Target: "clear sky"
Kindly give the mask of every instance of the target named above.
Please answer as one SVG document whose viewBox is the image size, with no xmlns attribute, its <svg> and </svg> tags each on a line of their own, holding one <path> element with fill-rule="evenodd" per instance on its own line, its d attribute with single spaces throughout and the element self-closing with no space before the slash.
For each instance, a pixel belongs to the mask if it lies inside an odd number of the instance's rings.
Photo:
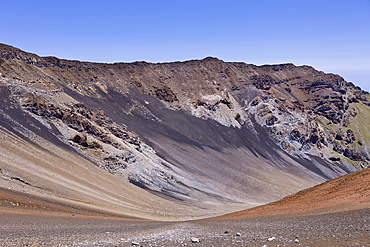
<svg viewBox="0 0 370 247">
<path fill-rule="evenodd" d="M 0 0 L 0 43 L 5 43 L 42 56 L 55 56 L 61 58 L 101 62 L 127 62 L 144 60 L 151 62 L 180 61 L 214 56 L 226 61 L 240 61 L 260 65 L 292 62 L 297 65 L 307 64 L 326 72 L 337 73 L 370 92 L 370 0 L 148 0 Z"/>
</svg>

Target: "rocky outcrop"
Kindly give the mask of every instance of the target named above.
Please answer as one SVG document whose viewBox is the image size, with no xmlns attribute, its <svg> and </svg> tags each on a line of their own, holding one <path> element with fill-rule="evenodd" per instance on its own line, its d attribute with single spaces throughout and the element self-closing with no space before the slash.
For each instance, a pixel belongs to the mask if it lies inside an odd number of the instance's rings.
<svg viewBox="0 0 370 247">
<path fill-rule="evenodd" d="M 40 117 L 50 125 L 54 126 L 62 133 L 61 140 L 71 145 L 89 158 L 96 162 L 104 169 L 114 173 L 123 173 L 122 169 L 125 169 L 128 164 L 136 163 L 136 157 L 134 151 L 143 152 L 143 147 L 146 147 L 137 136 L 130 132 L 123 126 L 119 126 L 114 122 L 100 109 L 93 109 L 86 107 L 83 103 L 57 105 L 47 101 L 38 94 L 24 93 L 21 99 L 23 109 Z"/>
</svg>

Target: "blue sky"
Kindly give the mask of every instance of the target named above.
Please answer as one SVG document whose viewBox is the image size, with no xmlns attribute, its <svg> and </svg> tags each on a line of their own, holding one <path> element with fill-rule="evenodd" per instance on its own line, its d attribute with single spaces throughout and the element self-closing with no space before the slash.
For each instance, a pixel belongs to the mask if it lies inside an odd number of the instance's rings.
<svg viewBox="0 0 370 247">
<path fill-rule="evenodd" d="M 200 59 L 210 55 L 226 61 L 240 61 L 260 65 L 292 62 L 297 65 L 307 64 L 326 72 L 337 73 L 370 92 L 370 0 L 210 0 L 52 0 L 1 0 L 0 29 L 0 43 L 5 43 L 42 56 L 52 55 L 61 58 L 101 62 L 127 62 L 144 60 L 151 62 L 182 61 L 192 59 Z"/>
</svg>

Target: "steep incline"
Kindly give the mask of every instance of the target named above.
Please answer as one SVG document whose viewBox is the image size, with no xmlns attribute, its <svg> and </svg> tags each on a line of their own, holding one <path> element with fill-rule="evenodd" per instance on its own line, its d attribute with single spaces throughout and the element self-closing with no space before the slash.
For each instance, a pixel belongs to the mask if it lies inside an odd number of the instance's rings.
<svg viewBox="0 0 370 247">
<path fill-rule="evenodd" d="M 258 66 L 241 63 L 227 63 L 214 58 L 174 63 L 152 64 L 146 62 L 103 64 L 63 60 L 52 57 L 40 57 L 6 45 L 0 45 L 0 59 L 1 125 L 14 134 L 36 145 L 47 141 L 89 161 L 99 167 L 102 174 L 109 172 L 123 183 L 127 181 L 156 195 L 188 207 L 196 207 L 201 211 L 197 217 L 204 217 L 201 208 L 215 208 L 214 214 L 222 214 L 225 207 L 229 212 L 279 199 L 289 194 L 327 180 L 356 170 L 369 165 L 370 129 L 365 120 L 370 114 L 370 95 L 338 76 L 321 72 L 307 66 L 295 66 L 291 64 Z M 19 178 L 25 181 L 26 170 L 21 166 L 11 168 L 5 161 L 0 167 L 5 175 L 9 169 Z M 48 191 L 48 183 L 40 182 L 39 186 Z M 82 180 L 86 175 L 76 173 Z M 43 138 L 39 143 L 34 138 Z"/>
<path fill-rule="evenodd" d="M 105 172 L 89 161 L 72 151 L 58 146 L 36 135 L 32 136 L 27 140 L 8 129 L 0 127 L 0 204 L 2 208 L 17 205 L 16 209 L 26 209 L 33 208 L 46 209 L 56 212 L 96 213 L 123 216 L 134 218 L 144 218 L 158 220 L 191 219 L 195 216 L 200 218 L 210 214 L 205 210 L 199 210 L 198 214 L 193 214 L 192 208 L 174 203 L 160 198 L 149 193 L 112 174 Z"/>
</svg>

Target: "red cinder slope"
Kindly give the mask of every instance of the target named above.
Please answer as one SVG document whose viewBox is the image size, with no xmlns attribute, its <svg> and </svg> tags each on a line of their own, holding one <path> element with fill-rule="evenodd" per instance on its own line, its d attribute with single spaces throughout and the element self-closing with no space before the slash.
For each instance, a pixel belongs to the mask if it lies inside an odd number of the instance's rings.
<svg viewBox="0 0 370 247">
<path fill-rule="evenodd" d="M 341 211 L 357 210 L 358 209 L 370 208 L 370 169 L 369 168 L 339 177 L 330 181 L 321 184 L 286 197 L 278 201 L 269 204 L 238 212 L 218 217 L 220 219 L 249 217 L 254 216 L 272 215 L 291 214 L 316 214 Z"/>
</svg>

